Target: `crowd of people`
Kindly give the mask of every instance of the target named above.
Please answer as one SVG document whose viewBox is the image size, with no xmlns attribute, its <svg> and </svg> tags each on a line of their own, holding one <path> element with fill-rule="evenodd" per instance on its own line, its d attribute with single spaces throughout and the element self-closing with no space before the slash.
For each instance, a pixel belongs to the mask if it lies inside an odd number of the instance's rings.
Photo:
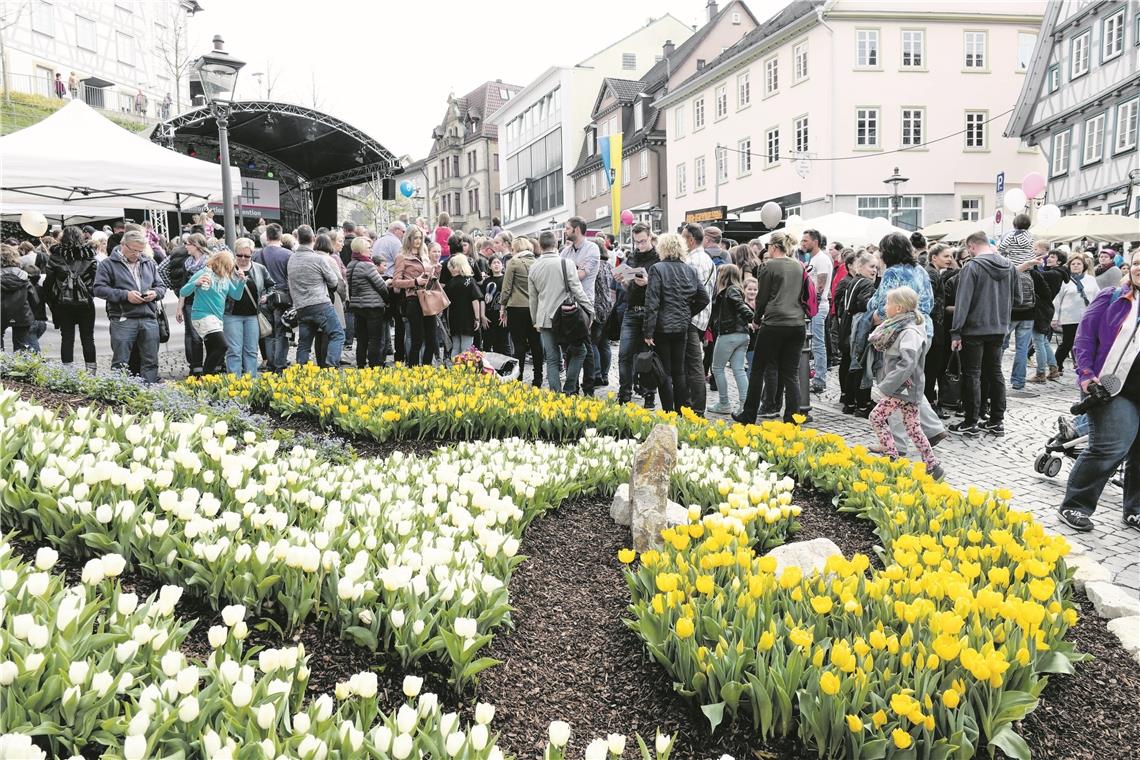
<svg viewBox="0 0 1140 760">
<path fill-rule="evenodd" d="M 159 344 L 170 332 L 162 301 L 168 289 L 179 295 L 173 318 L 185 324 L 184 350 L 191 374 L 280 372 L 293 361 L 331 367 L 447 363 L 474 348 L 515 358 L 520 378 L 530 362 L 532 383 L 561 393 L 590 395 L 609 382 L 612 342 L 617 342 L 618 402 L 640 397 L 646 408 L 730 415 L 740 423 L 780 417 L 791 422 L 804 409 L 799 373 L 808 340 L 809 392 L 822 393 L 834 368 L 843 413 L 867 418 L 879 442 L 873 450 L 895 458 L 912 444 L 935 476 L 944 474 L 933 448 L 949 436 L 1003 435 L 1008 398 L 1032 396 L 1031 385 L 1063 378 L 1069 361 L 1086 395 L 1091 382 L 1111 391 L 1102 404 L 1066 427 L 1090 438 L 1075 470 L 1061 515 L 1073 528 L 1084 530 L 1104 482 L 1131 450 L 1140 426 L 1140 377 L 1130 371 L 1140 340 L 1116 347 L 1119 325 L 1140 287 L 1140 256 L 1134 243 L 1128 261 L 1113 248 L 1078 250 L 1032 241 L 1027 215 L 1018 215 L 996 247 L 980 230 L 958 247 L 928 243 L 920 233 L 887 235 L 876 245 L 849 248 L 808 228 L 797 241 L 781 231 L 742 244 L 724 239 L 720 228 L 690 224 L 658 236 L 645 224 L 633 225 L 629 252 L 616 249 L 612 236 L 590 234 L 581 217 L 530 238 L 498 229 L 482 237 L 451 229 L 447 213 L 430 226 L 424 218 L 394 220 L 383 234 L 346 222 L 341 227 L 291 230 L 264 221 L 228 250 L 210 212 L 203 212 L 173 241 L 160 237 L 150 226 L 123 222 L 106 231 L 68 226 L 39 241 L 2 246 L 3 314 L 15 349 L 36 351 L 49 319 L 61 331 L 61 361 L 73 363 L 77 331 L 87 368 L 95 368 L 95 297 L 106 301 L 113 365 L 156 382 Z M 1140 528 L 1140 498 L 1126 480 L 1126 522 Z M 1098 382 L 1106 356 L 1114 362 L 1111 383 Z M 1007 383 L 1001 358 L 1013 343 L 1013 362 Z"/>
</svg>

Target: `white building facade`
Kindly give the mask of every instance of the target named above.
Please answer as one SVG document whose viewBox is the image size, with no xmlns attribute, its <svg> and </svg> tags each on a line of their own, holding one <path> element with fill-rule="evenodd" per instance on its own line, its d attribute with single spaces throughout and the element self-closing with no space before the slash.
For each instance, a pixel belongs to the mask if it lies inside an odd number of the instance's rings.
<svg viewBox="0 0 1140 760">
<path fill-rule="evenodd" d="M 568 173 L 577 162 L 583 131 L 589 123 L 598 89 L 604 77 L 616 75 L 636 80 L 655 64 L 667 40 L 682 41 L 692 34 L 692 30 L 674 17 L 667 15 L 650 22 L 625 38 L 575 65 L 552 67 L 514 96 L 487 121 L 498 127 L 501 182 L 500 199 L 503 227 L 516 234 L 528 234 L 558 226 L 574 213 L 573 181 Z"/>
<path fill-rule="evenodd" d="M 1124 214 L 1140 214 L 1140 162 L 1137 151 L 1140 104 L 1140 3 L 1060 0 L 1050 4 L 1041 28 L 1040 41 L 1008 133 L 1040 147 L 1048 165 L 1047 200 L 1066 212 L 1091 211 Z"/>
<path fill-rule="evenodd" d="M 1045 171 L 1041 152 L 1002 135 L 1014 93 L 1020 91 L 1032 54 L 1045 2 L 923 3 L 921 11 L 899 3 L 797 0 L 660 100 L 657 106 L 666 112 L 670 220 L 683 218 L 686 211 L 725 206 L 730 214 L 755 210 L 771 199 L 806 219 L 835 211 L 886 218 L 911 230 L 945 219 L 984 219 L 995 214 L 995 175 L 1005 172 L 1007 189 L 1016 186 L 1028 171 Z M 895 186 L 884 182 L 896 169 L 906 181 Z"/>
<path fill-rule="evenodd" d="M 73 74 L 78 85 L 74 96 L 94 107 L 152 120 L 162 117 L 165 95 L 172 97 L 171 116 L 189 104 L 189 69 L 183 73 L 178 87 L 173 65 L 193 58 L 187 48 L 187 19 L 201 9 L 196 0 L 28 0 L 23 4 L 9 3 L 8 13 L 18 18 L 5 32 L 6 89 L 56 98 L 55 78 L 58 73 L 65 89 L 64 98 L 72 97 L 68 84 Z"/>
</svg>

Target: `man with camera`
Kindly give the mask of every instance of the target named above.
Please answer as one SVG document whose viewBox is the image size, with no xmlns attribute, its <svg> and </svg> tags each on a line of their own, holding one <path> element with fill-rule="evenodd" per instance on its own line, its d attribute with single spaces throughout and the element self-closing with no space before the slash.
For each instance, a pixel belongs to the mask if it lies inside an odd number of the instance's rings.
<svg viewBox="0 0 1140 760">
<path fill-rule="evenodd" d="M 1070 474 L 1064 499 L 1059 509 L 1060 520 L 1077 531 L 1086 532 L 1094 528 L 1091 518 L 1105 486 L 1121 463 L 1125 461 L 1123 521 L 1127 527 L 1140 530 L 1140 361 L 1136 360 L 1140 352 L 1140 252 L 1133 252 L 1127 281 L 1122 285 L 1100 291 L 1087 309 L 1079 325 L 1073 350 L 1079 385 L 1086 397 L 1072 409 L 1074 413 L 1086 412 L 1089 423 L 1089 445 L 1079 456 Z"/>
</svg>

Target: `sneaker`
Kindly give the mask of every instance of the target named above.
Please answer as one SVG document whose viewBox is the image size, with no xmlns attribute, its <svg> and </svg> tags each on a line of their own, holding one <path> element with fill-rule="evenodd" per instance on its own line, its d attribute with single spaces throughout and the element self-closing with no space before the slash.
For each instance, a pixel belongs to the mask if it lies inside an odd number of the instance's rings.
<svg viewBox="0 0 1140 760">
<path fill-rule="evenodd" d="M 932 478 L 937 481 L 943 481 L 945 474 L 944 468 L 939 464 L 929 469 L 929 473 Z"/>
<path fill-rule="evenodd" d="M 952 414 L 941 407 L 935 407 L 935 412 L 940 420 L 945 420 L 951 418 Z"/>
<path fill-rule="evenodd" d="M 932 448 L 937 446 L 942 442 L 949 438 L 949 433 L 945 431 L 942 431 L 929 439 L 929 442 Z"/>
<path fill-rule="evenodd" d="M 1070 420 L 1064 416 L 1059 416 L 1057 422 L 1060 438 L 1060 442 L 1065 443 L 1081 436 Z"/>
<path fill-rule="evenodd" d="M 760 419 L 776 419 L 781 416 L 781 412 L 779 409 L 773 410 L 765 410 L 761 409 L 758 415 Z"/>
<path fill-rule="evenodd" d="M 844 404 L 842 408 L 842 413 L 848 415 L 853 415 L 857 409 L 856 405 L 852 404 Z"/>
<path fill-rule="evenodd" d="M 1005 435 L 1004 424 L 1000 421 L 994 421 L 990 420 L 977 426 L 985 433 L 1000 437 Z"/>
<path fill-rule="evenodd" d="M 1058 512 L 1059 519 L 1064 523 L 1075 530 L 1082 532 L 1088 532 L 1092 530 L 1094 526 L 1090 517 L 1079 511 L 1074 509 L 1066 509 L 1062 508 Z"/>
<path fill-rule="evenodd" d="M 976 423 L 967 424 L 965 420 L 961 422 L 952 424 L 947 429 L 953 434 L 966 437 L 976 437 L 980 435 L 981 431 Z"/>
<path fill-rule="evenodd" d="M 706 409 L 709 413 L 726 415 L 731 413 L 732 411 L 731 407 L 725 403 L 718 403 Z"/>
<path fill-rule="evenodd" d="M 1042 373 L 1028 379 L 1026 383 L 1042 383 L 1046 382 L 1047 375 Z"/>
</svg>

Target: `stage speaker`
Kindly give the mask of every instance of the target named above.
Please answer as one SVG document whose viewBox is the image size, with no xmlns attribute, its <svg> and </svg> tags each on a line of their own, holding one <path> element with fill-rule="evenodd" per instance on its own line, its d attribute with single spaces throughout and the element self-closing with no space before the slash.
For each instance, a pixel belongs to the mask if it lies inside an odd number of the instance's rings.
<svg viewBox="0 0 1140 760">
<path fill-rule="evenodd" d="M 382 178 L 382 200 L 396 200 L 396 182 L 394 178 Z"/>
</svg>

